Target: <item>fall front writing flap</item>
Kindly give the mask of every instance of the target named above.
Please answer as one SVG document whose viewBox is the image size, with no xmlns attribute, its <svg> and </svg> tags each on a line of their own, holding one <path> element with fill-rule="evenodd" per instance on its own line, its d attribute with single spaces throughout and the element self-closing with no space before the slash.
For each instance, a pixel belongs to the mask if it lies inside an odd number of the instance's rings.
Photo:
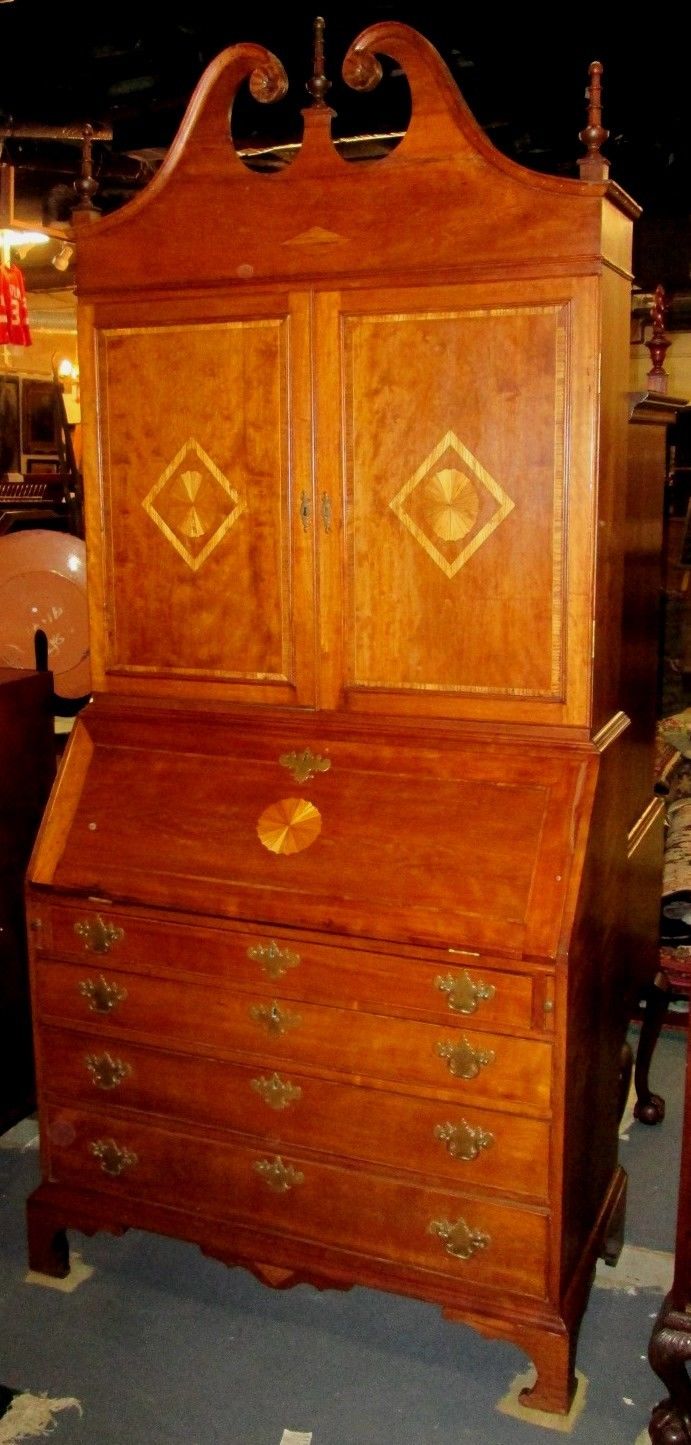
<svg viewBox="0 0 691 1445">
<path fill-rule="evenodd" d="M 33 864 L 31 879 L 85 895 L 299 928 L 321 929 L 399 942 L 472 947 L 553 957 L 558 945 L 567 887 L 579 836 L 579 801 L 587 765 L 582 754 L 488 742 L 446 729 L 391 728 L 375 738 L 364 723 L 349 723 L 324 714 L 278 714 L 269 719 L 246 710 L 208 719 L 133 711 L 121 719 L 104 704 L 82 715 Z"/>
</svg>

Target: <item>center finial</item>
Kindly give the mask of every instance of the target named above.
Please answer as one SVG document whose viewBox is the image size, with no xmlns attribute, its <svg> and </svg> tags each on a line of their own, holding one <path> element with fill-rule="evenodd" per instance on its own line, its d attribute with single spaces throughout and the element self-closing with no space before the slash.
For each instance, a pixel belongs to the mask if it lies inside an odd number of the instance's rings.
<svg viewBox="0 0 691 1445">
<path fill-rule="evenodd" d="M 316 17 L 313 26 L 313 74 L 306 84 L 306 88 L 316 106 L 325 107 L 325 96 L 331 85 L 330 81 L 326 78 L 324 66 L 324 38 L 325 22 L 322 17 Z"/>
</svg>

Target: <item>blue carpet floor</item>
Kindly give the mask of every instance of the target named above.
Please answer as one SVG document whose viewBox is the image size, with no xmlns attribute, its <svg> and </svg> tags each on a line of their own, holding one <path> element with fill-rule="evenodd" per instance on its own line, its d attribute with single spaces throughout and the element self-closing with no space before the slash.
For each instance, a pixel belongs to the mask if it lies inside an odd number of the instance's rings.
<svg viewBox="0 0 691 1445">
<path fill-rule="evenodd" d="M 267 1290 L 242 1270 L 229 1270 L 184 1244 L 132 1231 L 121 1238 L 72 1236 L 72 1246 L 91 1273 L 71 1293 L 27 1281 L 23 1202 L 39 1178 L 31 1120 L 0 1139 L 0 1379 L 8 1390 L 42 1398 L 54 1445 L 460 1445 L 519 1445 L 564 1433 L 578 1445 L 631 1445 L 646 1440 L 650 1409 L 665 1391 L 647 1364 L 647 1340 L 670 1273 L 674 1240 L 685 1033 L 665 1032 L 655 1055 L 651 1084 L 667 1101 L 667 1118 L 655 1129 L 623 1119 L 620 1157 L 629 1174 L 628 1242 L 616 1271 L 600 1265 L 580 1335 L 577 1365 L 582 1377 L 581 1410 L 559 1430 L 498 1408 L 528 1364 L 520 1350 L 447 1322 L 429 1305 L 363 1289 L 321 1293 L 305 1285 L 286 1293 Z M 0 1395 L 0 1441 L 29 1437 L 2 1434 L 9 1420 Z"/>
</svg>

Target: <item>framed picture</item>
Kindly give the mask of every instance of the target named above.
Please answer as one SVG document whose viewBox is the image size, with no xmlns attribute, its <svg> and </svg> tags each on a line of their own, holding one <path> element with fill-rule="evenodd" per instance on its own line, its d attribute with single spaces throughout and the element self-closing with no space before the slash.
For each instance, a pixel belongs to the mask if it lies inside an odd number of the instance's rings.
<svg viewBox="0 0 691 1445">
<path fill-rule="evenodd" d="M 22 380 L 22 450 L 24 454 L 44 453 L 55 456 L 59 454 L 59 426 L 54 382 L 39 380 Z"/>
<path fill-rule="evenodd" d="M 19 415 L 19 382 L 17 377 L 0 375 L 0 475 L 9 472 L 21 472 L 21 457 Z"/>
</svg>

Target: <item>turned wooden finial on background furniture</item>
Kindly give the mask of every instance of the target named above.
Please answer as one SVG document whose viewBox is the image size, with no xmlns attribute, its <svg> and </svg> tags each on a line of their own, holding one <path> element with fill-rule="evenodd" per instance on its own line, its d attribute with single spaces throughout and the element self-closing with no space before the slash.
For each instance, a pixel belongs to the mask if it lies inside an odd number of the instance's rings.
<svg viewBox="0 0 691 1445">
<path fill-rule="evenodd" d="M 609 136 L 609 131 L 602 127 L 601 92 L 601 79 L 603 67 L 600 61 L 593 61 L 589 67 L 590 83 L 586 90 L 586 99 L 588 103 L 586 128 L 579 132 L 579 138 L 587 148 L 587 154 L 578 161 L 579 171 L 581 179 L 589 181 L 603 181 L 609 178 L 609 163 L 599 149 Z"/>
<path fill-rule="evenodd" d="M 75 211 L 82 213 L 92 213 L 94 218 L 100 214 L 93 203 L 93 197 L 98 189 L 98 183 L 93 175 L 93 147 L 94 131 L 92 126 L 88 123 L 83 127 L 82 142 L 82 150 L 80 170 L 80 177 L 74 184 L 74 188 L 79 198 Z"/>
<path fill-rule="evenodd" d="M 665 317 L 668 305 L 663 286 L 657 285 L 650 311 L 652 330 L 651 338 L 645 344 L 649 350 L 652 362 L 651 370 L 647 374 L 648 389 L 663 394 L 667 393 L 669 377 L 664 368 L 665 357 L 671 343 L 665 334 Z"/>
</svg>

